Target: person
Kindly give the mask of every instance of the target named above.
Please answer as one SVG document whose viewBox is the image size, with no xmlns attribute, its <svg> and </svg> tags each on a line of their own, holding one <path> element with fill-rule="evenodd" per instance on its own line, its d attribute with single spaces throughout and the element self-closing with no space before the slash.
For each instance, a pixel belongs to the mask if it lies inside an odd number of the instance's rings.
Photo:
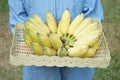
<svg viewBox="0 0 120 80">
<path fill-rule="evenodd" d="M 103 21 L 104 18 L 102 5 L 100 0 L 9 0 L 8 2 L 9 6 L 10 22 L 10 28 L 13 34 L 14 34 L 14 27 L 17 22 L 25 22 L 27 21 L 27 17 L 32 17 L 33 14 L 37 14 L 40 18 L 41 17 L 44 22 L 46 21 L 46 11 L 50 11 L 55 17 L 55 18 L 59 23 L 62 14 L 65 9 L 69 9 L 70 11 L 71 16 L 71 20 L 73 20 L 78 14 L 83 13 L 85 14 L 85 18 L 89 17 L 91 16 L 94 20 L 98 19 L 102 21 Z M 94 69 L 92 68 L 87 67 L 83 68 L 73 67 L 72 68 L 66 67 L 57 67 L 37 66 L 24 66 L 23 69 L 23 80 L 91 80 L 95 73 Z"/>
</svg>

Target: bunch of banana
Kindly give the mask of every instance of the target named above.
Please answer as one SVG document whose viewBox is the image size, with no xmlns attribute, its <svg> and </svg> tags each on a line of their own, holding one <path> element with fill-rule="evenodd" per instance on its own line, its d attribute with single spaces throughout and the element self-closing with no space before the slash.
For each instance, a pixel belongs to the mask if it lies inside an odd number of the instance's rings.
<svg viewBox="0 0 120 80">
<path fill-rule="evenodd" d="M 32 18 L 29 17 L 27 22 L 25 24 L 25 28 L 23 31 L 24 35 L 24 39 L 27 45 L 33 50 L 36 55 L 41 55 L 54 56 L 58 56 L 62 57 L 66 56 L 73 57 L 77 57 L 86 58 L 93 57 L 98 49 L 100 48 L 101 44 L 101 43 L 100 39 L 103 32 L 103 30 L 98 28 L 99 24 L 99 21 L 95 20 L 91 17 L 84 19 L 84 14 L 80 14 L 76 16 L 72 21 L 71 19 L 70 12 L 67 8 L 63 13 L 59 22 L 58 24 L 53 14 L 49 11 L 46 12 L 46 23 L 42 21 L 42 19 L 38 16 L 35 13 Z"/>
</svg>

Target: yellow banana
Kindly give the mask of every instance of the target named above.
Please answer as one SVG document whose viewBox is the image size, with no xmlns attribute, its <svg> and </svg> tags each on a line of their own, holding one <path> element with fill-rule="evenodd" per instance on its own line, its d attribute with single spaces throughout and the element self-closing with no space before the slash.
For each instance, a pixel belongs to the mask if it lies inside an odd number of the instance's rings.
<svg viewBox="0 0 120 80">
<path fill-rule="evenodd" d="M 81 57 L 86 54 L 89 48 L 88 46 L 80 46 L 78 47 L 69 48 L 68 51 L 68 56 L 73 57 Z"/>
<path fill-rule="evenodd" d="M 39 31 L 38 28 L 31 23 L 30 22 L 26 22 L 25 25 L 25 29 L 29 29 Z"/>
<path fill-rule="evenodd" d="M 41 45 L 37 43 L 31 42 L 30 46 L 32 50 L 33 50 L 35 54 L 40 56 L 43 55 L 43 49 Z"/>
<path fill-rule="evenodd" d="M 72 35 L 77 27 L 79 26 L 77 25 L 80 25 L 84 18 L 84 14 L 79 14 L 81 15 L 76 16 L 74 20 L 72 21 L 68 30 L 68 33 Z"/>
<path fill-rule="evenodd" d="M 59 23 L 58 27 L 60 28 L 60 32 L 63 34 L 61 35 L 66 34 L 68 33 L 68 31 L 70 24 L 70 13 L 68 9 L 64 11 L 62 15 L 62 17 Z M 59 29 L 58 28 L 58 30 L 59 30 Z"/>
<path fill-rule="evenodd" d="M 38 23 L 34 17 L 32 18 L 28 17 L 28 22 L 32 23 L 34 26 L 35 27 L 39 30 L 47 34 L 46 30 L 44 30 L 42 26 Z"/>
<path fill-rule="evenodd" d="M 37 32 L 37 36 L 42 46 L 52 48 L 52 45 L 49 37 L 48 36 L 44 36 L 38 33 Z"/>
<path fill-rule="evenodd" d="M 39 43 L 39 40 L 37 36 L 37 33 L 29 29 L 28 28 L 28 32 L 32 41 L 38 43 Z"/>
<path fill-rule="evenodd" d="M 23 29 L 23 33 L 25 37 L 30 37 L 28 30 L 29 29 Z"/>
<path fill-rule="evenodd" d="M 24 40 L 27 46 L 30 47 L 30 43 L 33 42 L 28 38 L 30 37 L 24 37 Z"/>
<path fill-rule="evenodd" d="M 73 46 L 76 47 L 76 46 L 85 45 L 91 46 L 100 39 L 101 34 L 102 36 L 102 31 L 101 30 L 97 30 L 92 32 L 91 33 L 83 37 L 78 39 L 74 44 Z"/>
<path fill-rule="evenodd" d="M 30 30 L 35 32 L 38 33 L 42 34 L 43 35 L 47 35 L 47 33 L 41 29 L 36 27 L 36 26 L 29 22 L 26 22 L 25 25 L 25 29 L 30 29 Z"/>
<path fill-rule="evenodd" d="M 43 47 L 44 55 L 51 56 L 56 56 L 57 53 L 55 49 L 47 47 Z"/>
<path fill-rule="evenodd" d="M 40 26 L 44 29 L 47 34 L 51 33 L 50 32 L 50 31 L 47 25 L 43 22 L 41 18 L 35 14 L 34 13 L 33 17 Z"/>
<path fill-rule="evenodd" d="M 79 32 L 80 32 L 85 28 L 87 28 L 85 27 L 92 23 L 92 21 L 93 21 L 91 17 L 90 17 L 88 18 L 87 18 L 84 20 L 82 22 L 75 30 L 73 34 L 75 37 L 76 37 Z"/>
<path fill-rule="evenodd" d="M 59 36 L 60 37 L 63 35 L 61 31 L 60 30 L 60 26 L 58 26 L 57 33 Z"/>
<path fill-rule="evenodd" d="M 92 38 L 87 38 L 79 40 L 80 41 L 75 42 L 73 46 L 75 47 L 85 45 L 90 46 L 97 42 L 99 39 L 99 37 L 95 35 L 95 36 L 90 37 Z"/>
<path fill-rule="evenodd" d="M 58 49 L 57 54 L 58 56 L 62 57 L 67 56 L 67 50 L 63 47 L 62 47 Z"/>
<path fill-rule="evenodd" d="M 52 33 L 56 33 L 57 31 L 57 23 L 52 13 L 48 11 L 47 10 L 46 17 L 47 24 L 49 28 Z"/>
<path fill-rule="evenodd" d="M 91 47 L 95 49 L 99 49 L 101 45 L 101 41 L 99 39 L 96 43 L 91 46 Z"/>
<path fill-rule="evenodd" d="M 80 40 L 85 40 L 93 37 L 94 36 L 99 36 L 100 37 L 101 36 L 103 31 L 101 30 L 96 30 L 86 35 L 79 38 L 78 38 L 76 42 Z"/>
<path fill-rule="evenodd" d="M 94 48 L 90 48 L 86 54 L 82 56 L 84 57 L 82 58 L 89 58 L 94 56 L 96 52 L 96 49 Z"/>
<path fill-rule="evenodd" d="M 29 31 L 25 29 L 24 31 L 23 29 L 24 36 L 24 40 L 26 44 L 30 47 L 30 44 L 32 41 L 28 32 Z"/>
<path fill-rule="evenodd" d="M 37 28 L 39 29 L 40 25 L 38 25 L 38 23 L 34 20 L 36 19 L 32 18 L 28 17 L 28 22 L 32 24 Z"/>
<path fill-rule="evenodd" d="M 51 43 L 54 49 L 59 49 L 62 45 L 62 43 L 60 39 L 59 35 L 52 33 L 54 34 L 50 34 L 50 37 Z"/>
<path fill-rule="evenodd" d="M 76 35 L 76 37 L 77 39 L 82 37 L 83 36 L 84 36 L 96 30 L 97 30 L 98 26 L 98 21 L 94 22 L 93 23 L 89 25 L 84 29 Z"/>
</svg>

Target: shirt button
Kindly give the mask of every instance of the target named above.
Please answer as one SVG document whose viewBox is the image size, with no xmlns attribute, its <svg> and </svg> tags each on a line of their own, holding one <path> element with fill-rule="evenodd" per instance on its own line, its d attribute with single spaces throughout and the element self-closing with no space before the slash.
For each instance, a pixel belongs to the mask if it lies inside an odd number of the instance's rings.
<svg viewBox="0 0 120 80">
<path fill-rule="evenodd" d="M 50 6 L 51 10 L 55 9 L 51 6 L 51 8 Z"/>
</svg>

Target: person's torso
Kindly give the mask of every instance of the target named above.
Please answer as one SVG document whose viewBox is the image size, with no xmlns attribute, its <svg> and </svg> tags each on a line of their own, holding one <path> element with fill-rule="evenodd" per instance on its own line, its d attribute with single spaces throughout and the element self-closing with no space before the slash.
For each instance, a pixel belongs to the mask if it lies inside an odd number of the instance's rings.
<svg viewBox="0 0 120 80">
<path fill-rule="evenodd" d="M 75 18 L 74 17 L 81 13 L 82 12 L 82 8 L 83 0 L 24 0 L 25 9 L 26 9 L 28 16 L 32 17 L 33 14 L 35 14 L 39 15 L 42 19 L 44 21 L 46 21 L 46 11 L 48 11 L 52 12 L 52 13 L 55 17 L 57 21 L 59 21 L 63 12 L 65 9 L 69 9 L 70 11 L 71 16 L 71 20 Z"/>
</svg>

